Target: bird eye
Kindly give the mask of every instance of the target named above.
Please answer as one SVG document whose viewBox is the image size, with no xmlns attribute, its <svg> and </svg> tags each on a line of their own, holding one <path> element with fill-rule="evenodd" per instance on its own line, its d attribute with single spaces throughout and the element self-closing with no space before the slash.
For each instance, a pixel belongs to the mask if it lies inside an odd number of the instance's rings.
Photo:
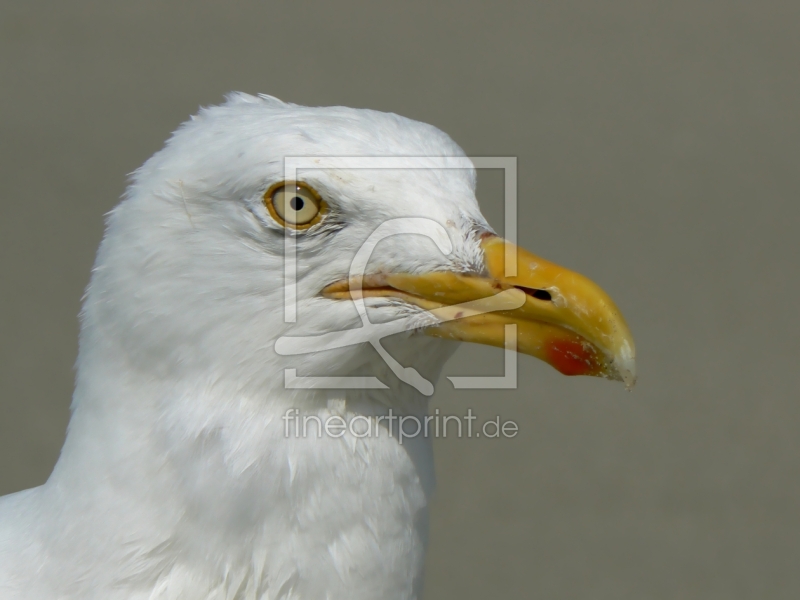
<svg viewBox="0 0 800 600">
<path fill-rule="evenodd" d="M 319 222 L 325 210 L 326 206 L 317 192 L 305 183 L 299 182 L 282 182 L 271 187 L 266 193 L 264 197 L 265 204 L 272 217 L 283 226 L 295 229 L 306 229 Z"/>
</svg>

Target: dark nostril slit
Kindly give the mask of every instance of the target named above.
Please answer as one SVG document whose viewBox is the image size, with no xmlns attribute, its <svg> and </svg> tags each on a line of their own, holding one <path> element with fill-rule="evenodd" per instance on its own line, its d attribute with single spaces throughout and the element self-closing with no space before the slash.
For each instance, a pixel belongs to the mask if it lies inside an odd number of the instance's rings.
<svg viewBox="0 0 800 600">
<path fill-rule="evenodd" d="M 533 297 L 541 300 L 548 301 L 552 301 L 552 296 L 548 291 L 540 289 L 535 289 L 537 290 L 533 290 Z"/>
<path fill-rule="evenodd" d="M 523 291 L 528 295 L 540 300 L 547 301 L 552 301 L 552 295 L 546 290 L 542 289 L 538 289 L 528 288 L 520 286 L 514 286 Z"/>
</svg>

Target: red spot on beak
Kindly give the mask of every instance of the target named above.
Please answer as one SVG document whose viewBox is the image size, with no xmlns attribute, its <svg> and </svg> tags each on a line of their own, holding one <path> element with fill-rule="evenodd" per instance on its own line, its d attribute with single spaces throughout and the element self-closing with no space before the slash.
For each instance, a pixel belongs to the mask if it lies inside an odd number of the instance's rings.
<svg viewBox="0 0 800 600">
<path fill-rule="evenodd" d="M 548 361 L 551 365 L 564 375 L 590 375 L 598 372 L 600 366 L 597 359 L 597 354 L 589 344 L 571 340 L 557 339 L 546 346 Z"/>
</svg>

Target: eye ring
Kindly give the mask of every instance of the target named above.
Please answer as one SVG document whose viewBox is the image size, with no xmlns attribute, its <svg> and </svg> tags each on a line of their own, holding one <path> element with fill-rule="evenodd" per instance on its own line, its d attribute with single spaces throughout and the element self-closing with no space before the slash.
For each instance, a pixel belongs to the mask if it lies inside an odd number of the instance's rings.
<svg viewBox="0 0 800 600">
<path fill-rule="evenodd" d="M 296 230 L 305 230 L 318 223 L 327 212 L 328 208 L 317 191 L 307 184 L 299 181 L 281 181 L 272 185 L 265 193 L 263 197 L 264 204 L 273 219 L 283 227 Z"/>
</svg>

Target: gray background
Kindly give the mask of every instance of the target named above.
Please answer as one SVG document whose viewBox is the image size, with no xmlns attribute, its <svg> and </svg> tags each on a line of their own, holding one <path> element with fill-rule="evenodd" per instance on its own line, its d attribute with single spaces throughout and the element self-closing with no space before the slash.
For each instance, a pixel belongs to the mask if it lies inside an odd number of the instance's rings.
<svg viewBox="0 0 800 600">
<path fill-rule="evenodd" d="M 604 380 L 566 379 L 530 357 L 521 357 L 518 391 L 455 393 L 445 381 L 435 406 L 460 415 L 470 406 L 484 419 L 497 413 L 520 424 L 515 440 L 438 440 L 439 487 L 433 511 L 426 598 L 711 598 L 800 598 L 800 427 L 797 245 L 800 141 L 800 2 L 723 0 L 398 3 L 121 2 L 4 0 L 0 13 L 0 494 L 41 484 L 55 462 L 68 418 L 79 304 L 107 212 L 122 193 L 126 179 L 198 105 L 216 103 L 229 90 L 264 92 L 301 104 L 340 104 L 391 111 L 434 124 L 452 135 L 470 154 L 519 156 L 519 235 L 523 246 L 596 279 L 618 300 L 637 339 L 641 381 L 632 394 Z M 448 374 L 501 373 L 500 351 L 466 346 L 455 357 Z M 490 222 L 502 226 L 500 176 L 483 173 L 480 198 Z"/>
</svg>

